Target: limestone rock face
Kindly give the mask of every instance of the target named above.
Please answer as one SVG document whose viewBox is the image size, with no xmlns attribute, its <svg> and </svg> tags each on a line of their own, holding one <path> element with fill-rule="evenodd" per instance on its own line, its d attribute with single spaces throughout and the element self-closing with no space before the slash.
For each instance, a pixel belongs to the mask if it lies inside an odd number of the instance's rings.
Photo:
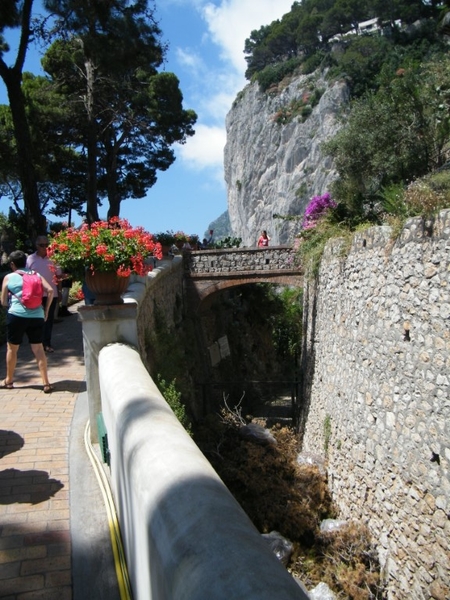
<svg viewBox="0 0 450 600">
<path fill-rule="evenodd" d="M 321 144 L 332 137 L 339 128 L 338 113 L 348 101 L 349 96 L 346 84 L 341 82 L 331 84 L 314 74 L 297 76 L 265 92 L 261 92 L 258 83 L 249 84 L 238 96 L 226 118 L 227 140 L 224 153 L 225 180 L 227 185 L 228 211 L 233 235 L 242 238 L 242 246 L 254 246 L 262 229 L 268 230 L 272 245 L 291 243 L 299 229 L 299 222 L 273 219 L 274 214 L 301 216 L 306 205 L 312 196 L 325 193 L 336 176 L 331 158 L 323 156 Z M 312 103 L 313 97 L 321 99 Z"/>
</svg>

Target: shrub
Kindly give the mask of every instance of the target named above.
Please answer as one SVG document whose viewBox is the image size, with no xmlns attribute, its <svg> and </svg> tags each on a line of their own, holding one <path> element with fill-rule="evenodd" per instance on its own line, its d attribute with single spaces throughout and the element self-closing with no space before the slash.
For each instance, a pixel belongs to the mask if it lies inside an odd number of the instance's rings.
<svg viewBox="0 0 450 600">
<path fill-rule="evenodd" d="M 396 223 L 394 227 L 398 233 L 406 218 L 421 215 L 427 217 L 437 213 L 440 210 L 450 206 L 450 174 L 447 172 L 441 172 L 416 180 L 406 187 L 401 184 L 393 184 L 382 189 L 378 194 L 381 200 L 382 207 L 386 215 L 386 219 L 391 226 Z"/>
<path fill-rule="evenodd" d="M 301 59 L 296 57 L 283 62 L 267 66 L 261 71 L 256 74 L 256 79 L 258 82 L 262 91 L 265 91 L 274 84 L 278 83 L 286 76 L 292 74 L 301 63 Z"/>
<path fill-rule="evenodd" d="M 267 533 L 275 529 L 293 541 L 306 540 L 311 539 L 318 527 L 320 520 L 326 515 L 332 514 L 331 502 L 325 481 L 316 467 L 297 465 L 296 460 L 298 442 L 294 431 L 286 427 L 276 426 L 270 430 L 277 441 L 277 446 L 261 446 L 242 438 L 238 433 L 243 422 L 227 409 L 222 409 L 220 415 L 209 415 L 195 432 L 195 440 L 232 493 L 261 533 Z"/>
<path fill-rule="evenodd" d="M 219 475 L 261 533 L 266 533 L 275 530 L 294 543 L 294 552 L 287 569 L 312 587 L 324 580 L 340 597 L 356 600 L 382 599 L 379 563 L 367 528 L 351 522 L 333 535 L 320 532 L 319 523 L 325 518 L 336 516 L 325 477 L 315 465 L 301 465 L 297 462 L 298 444 L 296 433 L 291 429 L 278 424 L 270 429 L 277 442 L 276 446 L 260 446 L 239 436 L 239 430 L 245 422 L 238 407 L 231 411 L 226 403 L 219 415 L 210 415 L 204 419 L 195 432 L 196 441 Z"/>
<path fill-rule="evenodd" d="M 344 223 L 334 223 L 328 216 L 318 221 L 317 225 L 312 228 L 302 230 L 296 241 L 299 259 L 307 271 L 310 276 L 314 277 L 318 275 L 321 259 L 326 245 L 329 240 L 333 238 L 344 238 L 345 242 L 341 248 L 343 253 L 349 245 L 350 240 L 353 233 L 353 229 Z"/>
<path fill-rule="evenodd" d="M 186 430 L 190 433 L 190 422 L 186 414 L 185 408 L 181 401 L 181 392 L 178 391 L 176 387 L 176 379 L 174 379 L 168 384 L 158 373 L 157 380 L 157 384 L 161 393 L 180 422 Z"/>
<path fill-rule="evenodd" d="M 220 249 L 235 248 L 239 248 L 242 241 L 242 238 L 238 238 L 230 236 L 228 236 L 223 239 L 209 245 L 208 247 L 211 248 Z"/>
<path fill-rule="evenodd" d="M 329 57 L 323 51 L 319 51 L 307 57 L 302 63 L 301 68 L 303 74 L 310 74 L 317 70 L 325 62 L 329 62 Z"/>
<path fill-rule="evenodd" d="M 427 179 L 417 180 L 408 186 L 405 191 L 404 198 L 404 202 L 407 208 L 409 215 L 417 215 L 421 214 L 425 216 L 431 216 L 443 208 L 449 206 L 449 198 L 448 190 L 445 191 L 433 189 Z"/>
</svg>

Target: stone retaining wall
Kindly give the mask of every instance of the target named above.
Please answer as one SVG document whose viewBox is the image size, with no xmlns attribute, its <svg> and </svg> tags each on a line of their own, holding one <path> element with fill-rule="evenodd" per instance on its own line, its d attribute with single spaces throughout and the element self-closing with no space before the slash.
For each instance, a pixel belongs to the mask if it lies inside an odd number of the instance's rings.
<svg viewBox="0 0 450 600">
<path fill-rule="evenodd" d="M 138 303 L 137 326 L 137 332 L 142 361 L 149 367 L 147 356 L 148 336 L 155 328 L 155 320 L 159 314 L 171 329 L 182 320 L 183 286 L 183 273 L 181 257 L 176 257 L 172 260 L 161 261 L 158 268 L 147 277 L 147 281 Z"/>
<path fill-rule="evenodd" d="M 305 286 L 304 348 L 302 361 L 304 366 L 303 449 L 327 456 L 330 488 L 343 518 L 367 522 L 376 541 L 386 577 L 389 599 L 427 599 L 448 600 L 450 596 L 450 232 L 450 210 L 445 210 L 432 222 L 416 218 L 408 221 L 399 239 L 393 243 L 389 226 L 374 228 L 355 234 L 349 256 L 341 257 L 341 242 L 333 241 L 326 249 L 317 283 Z"/>
</svg>

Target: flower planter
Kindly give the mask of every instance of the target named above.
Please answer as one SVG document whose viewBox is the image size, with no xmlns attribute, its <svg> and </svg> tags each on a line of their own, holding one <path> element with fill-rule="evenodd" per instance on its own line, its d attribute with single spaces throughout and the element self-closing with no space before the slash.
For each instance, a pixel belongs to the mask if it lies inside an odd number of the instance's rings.
<svg viewBox="0 0 450 600">
<path fill-rule="evenodd" d="M 93 274 L 89 269 L 86 273 L 86 283 L 88 287 L 95 296 L 95 305 L 114 305 L 123 303 L 122 295 L 127 290 L 130 278 L 131 277 L 120 277 L 114 272 L 101 272 L 97 271 Z"/>
<path fill-rule="evenodd" d="M 55 235 L 48 250 L 49 257 L 63 270 L 82 280 L 86 277 L 86 285 L 97 297 L 97 304 L 113 304 L 122 303 L 121 295 L 127 288 L 129 275 L 133 274 L 143 277 L 153 269 L 154 262 L 151 258 L 162 259 L 161 247 L 152 236 L 140 227 L 133 228 L 126 220 L 114 217 L 106 221 L 97 221 L 89 225 L 85 223 L 79 229 L 68 228 Z M 107 278 L 106 289 L 103 284 L 103 278 Z"/>
</svg>

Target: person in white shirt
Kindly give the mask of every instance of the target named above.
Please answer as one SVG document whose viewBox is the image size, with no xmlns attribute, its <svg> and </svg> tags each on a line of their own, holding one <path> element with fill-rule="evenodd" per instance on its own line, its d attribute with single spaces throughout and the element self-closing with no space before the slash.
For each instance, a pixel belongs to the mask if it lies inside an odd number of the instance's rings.
<svg viewBox="0 0 450 600">
<path fill-rule="evenodd" d="M 62 274 L 61 270 L 47 255 L 47 250 L 49 243 L 47 236 L 41 235 L 36 238 L 36 252 L 28 256 L 25 268 L 33 270 L 40 274 L 52 287 L 54 295 L 44 326 L 44 332 L 43 343 L 45 352 L 50 353 L 54 352 L 51 342 L 52 331 L 53 327 L 55 310 L 61 296 L 61 283 L 60 278 Z M 46 295 L 43 296 L 43 304 L 45 307 L 46 301 Z"/>
</svg>

